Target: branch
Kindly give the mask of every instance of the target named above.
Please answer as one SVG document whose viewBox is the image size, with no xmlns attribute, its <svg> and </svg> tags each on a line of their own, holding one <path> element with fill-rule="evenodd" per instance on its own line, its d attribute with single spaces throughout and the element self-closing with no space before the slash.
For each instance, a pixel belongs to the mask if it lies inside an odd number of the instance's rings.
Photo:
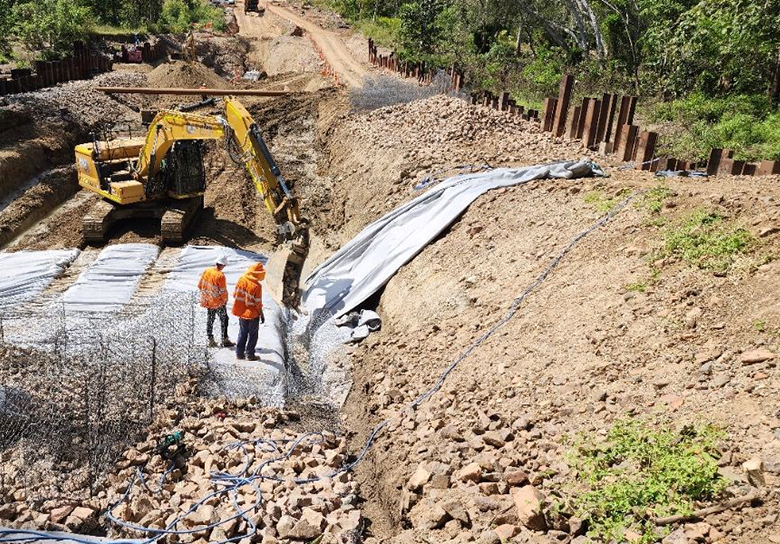
<svg viewBox="0 0 780 544">
<path fill-rule="evenodd" d="M 684 522 L 703 518 L 709 515 L 714 514 L 749 503 L 760 498 L 759 492 L 752 492 L 742 497 L 733 499 L 717 505 L 697 510 L 690 514 L 684 515 L 677 515 L 661 518 L 657 518 L 652 521 L 659 526 L 669 525 L 680 522 Z"/>
<path fill-rule="evenodd" d="M 549 36 L 564 49 L 570 49 L 560 33 L 565 33 L 576 43 L 585 50 L 587 50 L 587 44 L 582 44 L 575 31 L 548 19 L 529 7 L 525 7 L 526 11 L 540 22 L 541 22 Z"/>
</svg>

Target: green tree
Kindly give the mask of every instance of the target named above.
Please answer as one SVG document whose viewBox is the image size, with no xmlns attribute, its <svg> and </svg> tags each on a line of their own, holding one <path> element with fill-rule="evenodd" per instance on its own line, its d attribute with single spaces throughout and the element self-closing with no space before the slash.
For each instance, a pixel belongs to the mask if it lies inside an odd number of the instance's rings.
<svg viewBox="0 0 780 544">
<path fill-rule="evenodd" d="M 437 0 L 416 0 L 416 1 L 404 4 L 400 9 L 399 16 L 401 21 L 400 28 L 400 41 L 407 55 L 413 58 L 421 58 L 433 54 L 441 36 L 440 28 L 437 22 L 437 18 L 442 9 L 441 3 Z"/>
<path fill-rule="evenodd" d="M 0 0 L 0 57 L 4 57 L 8 47 L 8 38 L 13 26 L 12 10 L 13 0 Z"/>
<path fill-rule="evenodd" d="M 89 8 L 71 0 L 38 0 L 29 2 L 18 3 L 12 7 L 12 16 L 14 20 L 13 33 L 29 49 L 33 51 L 40 51 L 45 58 L 56 58 L 64 55 L 72 51 L 72 45 L 75 40 L 82 40 L 87 37 L 93 23 L 92 13 Z"/>
<path fill-rule="evenodd" d="M 780 3 L 772 0 L 702 0 L 697 2 L 668 0 L 644 0 L 642 12 L 648 25 L 642 41 L 647 67 L 660 77 L 663 89 L 675 95 L 682 95 L 693 90 L 699 89 L 710 95 L 738 93 L 769 93 L 773 84 L 773 78 L 780 54 Z"/>
</svg>

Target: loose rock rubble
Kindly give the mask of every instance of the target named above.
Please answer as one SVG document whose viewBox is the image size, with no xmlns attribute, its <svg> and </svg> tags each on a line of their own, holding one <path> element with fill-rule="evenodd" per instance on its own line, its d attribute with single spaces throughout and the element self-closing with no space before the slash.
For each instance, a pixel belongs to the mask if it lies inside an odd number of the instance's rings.
<svg viewBox="0 0 780 544">
<path fill-rule="evenodd" d="M 362 530 L 363 520 L 359 504 L 358 486 L 349 473 L 340 470 L 349 458 L 346 441 L 330 432 L 306 434 L 292 429 L 301 427 L 296 413 L 261 408 L 255 398 L 236 403 L 220 401 L 177 403 L 158 418 L 147 438 L 127 450 L 96 490 L 96 496 L 80 502 L 59 503 L 52 501 L 31 507 L 21 501 L 6 503 L 0 511 L 0 519 L 15 519 L 15 527 L 88 533 L 100 525 L 109 527 L 109 537 L 138 537 L 142 534 L 122 526 L 121 522 L 161 530 L 179 520 L 175 530 L 192 532 L 169 537 L 174 541 L 185 543 L 218 542 L 248 533 L 241 543 L 308 541 L 318 538 L 324 543 L 350 542 Z M 159 447 L 166 434 L 183 430 L 181 453 L 164 458 Z M 236 487 L 236 492 L 218 492 L 226 487 L 219 480 L 226 475 L 244 476 L 252 480 Z M 108 508 L 119 523 L 107 523 L 104 516 Z M 236 506 L 246 513 L 237 517 Z M 174 444 L 167 451 L 173 453 L 179 445 Z"/>
<path fill-rule="evenodd" d="M 94 89 L 98 86 L 136 87 L 146 85 L 146 74 L 127 71 L 117 71 L 102 74 L 90 80 L 78 80 L 39 90 L 35 92 L 6 96 L 0 102 L 4 101 L 9 104 L 21 104 L 31 113 L 40 132 L 44 133 L 51 122 L 50 118 L 59 119 L 63 117 L 79 126 L 85 132 L 93 128 L 102 128 L 107 125 L 118 122 L 139 124 L 140 119 L 137 112 L 143 100 L 137 95 L 120 95 L 112 96 Z"/>
</svg>

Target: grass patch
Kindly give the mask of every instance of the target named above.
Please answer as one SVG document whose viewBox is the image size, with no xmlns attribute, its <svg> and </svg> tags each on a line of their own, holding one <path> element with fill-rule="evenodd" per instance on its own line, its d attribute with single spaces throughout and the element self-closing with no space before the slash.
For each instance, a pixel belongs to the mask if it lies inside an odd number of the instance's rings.
<svg viewBox="0 0 780 544">
<path fill-rule="evenodd" d="M 753 321 L 753 325 L 754 329 L 759 332 L 764 332 L 766 331 L 766 327 L 767 325 L 765 320 L 759 320 L 761 319 Z"/>
<path fill-rule="evenodd" d="M 700 268 L 712 270 L 717 273 L 725 273 L 731 268 L 738 256 L 749 251 L 755 243 L 755 237 L 745 229 L 729 223 L 716 211 L 704 210 L 697 210 L 692 215 L 666 230 L 664 244 L 660 257 L 664 258 L 669 257 L 681 259 Z"/>
<path fill-rule="evenodd" d="M 375 19 L 364 19 L 353 22 L 354 27 L 366 36 L 372 38 L 378 45 L 394 49 L 397 45 L 398 36 L 400 25 L 400 19 L 389 17 L 378 17 Z"/>
<path fill-rule="evenodd" d="M 578 478 L 586 491 L 573 501 L 578 515 L 589 522 L 589 537 L 606 541 L 625 542 L 624 531 L 629 530 L 641 535 L 641 543 L 655 542 L 663 536 L 653 523 L 652 518 L 691 513 L 697 501 L 711 501 L 722 493 L 728 483 L 718 474 L 716 442 L 725 436 L 720 430 L 708 425 L 699 427 L 685 426 L 677 432 L 634 419 L 619 420 L 609 431 L 605 442 L 598 444 L 591 443 L 578 446 L 573 455 L 573 461 L 578 471 Z"/>
<path fill-rule="evenodd" d="M 641 200 L 635 204 L 638 208 L 647 210 L 651 215 L 659 215 L 666 200 L 667 199 L 675 194 L 672 190 L 664 185 L 659 185 L 645 192 Z"/>
<path fill-rule="evenodd" d="M 695 92 L 684 98 L 656 104 L 648 115 L 652 122 L 672 122 L 679 128 L 661 134 L 660 151 L 675 156 L 692 159 L 706 159 L 711 148 L 728 148 L 734 150 L 736 159 L 752 161 L 763 159 L 780 160 L 780 111 L 774 111 L 765 95 L 735 95 L 718 98 L 709 97 L 700 92 Z"/>
<path fill-rule="evenodd" d="M 622 189 L 619 193 L 612 197 L 607 197 L 601 190 L 595 190 L 591 191 L 585 195 L 584 200 L 586 203 L 590 204 L 600 213 L 604 214 L 609 212 L 618 204 L 626 198 L 629 192 L 629 189 Z"/>
<path fill-rule="evenodd" d="M 646 282 L 639 281 L 639 282 L 628 283 L 623 286 L 623 289 L 627 292 L 634 292 L 645 293 L 648 287 Z"/>
</svg>

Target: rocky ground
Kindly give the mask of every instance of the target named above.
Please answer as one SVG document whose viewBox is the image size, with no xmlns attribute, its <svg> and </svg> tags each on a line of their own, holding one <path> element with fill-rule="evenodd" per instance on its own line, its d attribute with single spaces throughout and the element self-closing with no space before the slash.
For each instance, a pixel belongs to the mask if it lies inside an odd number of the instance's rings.
<svg viewBox="0 0 780 544">
<path fill-rule="evenodd" d="M 352 542 L 363 526 L 358 485 L 343 467 L 349 460 L 346 440 L 331 432 L 307 433 L 298 413 L 263 409 L 254 398 L 239 402 L 205 401 L 192 396 L 194 383 L 183 385 L 150 427 L 146 437 L 123 453 L 113 469 L 85 492 L 91 498 L 77 499 L 77 489 L 64 490 L 72 500 L 55 499 L 30 503 L 22 489 L 6 496 L 0 510 L 0 519 L 12 521 L 16 528 L 96 534 L 108 530 L 108 536 L 114 538 L 137 538 L 141 534 L 126 524 L 158 529 L 171 528 L 185 533 L 169 537 L 168 541 L 190 543 L 218 542 L 245 534 L 241 542 L 310 541 L 317 538 L 330 543 Z M 183 433 L 166 448 L 161 446 L 174 431 Z M 108 523 L 103 517 L 108 510 L 116 521 Z"/>
<path fill-rule="evenodd" d="M 104 511 L 123 496 L 137 468 L 143 471 L 148 487 L 135 483 L 128 498 L 113 511 L 123 521 L 161 527 L 184 515 L 181 525 L 196 532 L 169 541 L 206 543 L 239 535 L 255 522 L 259 533 L 241 542 L 309 541 L 332 542 L 586 542 L 587 514 L 575 506 L 584 485 L 571 453 L 582 440 L 603 441 L 616 421 L 633 416 L 661 429 L 712 423 L 724 431 L 718 446 L 718 471 L 728 480 L 726 493 L 697 507 L 757 492 L 758 500 L 671 526 L 664 544 L 779 542 L 780 415 L 774 401 L 780 391 L 777 362 L 780 321 L 778 261 L 779 178 L 657 179 L 650 173 L 617 169 L 612 160 L 541 132 L 538 125 L 451 97 L 438 96 L 366 111 L 352 111 L 349 96 L 333 90 L 246 101 L 312 224 L 312 247 L 306 268 L 317 265 L 369 223 L 449 175 L 490 167 L 526 165 L 587 157 L 605 167 L 609 178 L 540 181 L 483 195 L 454 225 L 403 268 L 371 303 L 383 318 L 383 329 L 347 352 L 354 383 L 338 422 L 315 417 L 260 409 L 252 399 L 233 405 L 192 400 L 190 391 L 172 399 L 142 439 L 127 450 L 88 500 L 35 501 L 11 485 L 0 504 L 0 520 L 31 527 L 138 536 L 105 522 Z M 62 190 L 47 177 L 33 188 L 23 186 L 33 176 L 63 164 L 75 140 L 107 119 L 117 123 L 151 103 L 93 93 L 85 81 L 7 100 L 0 125 L 0 170 L 19 180 L 31 203 L 58 198 Z M 206 194 L 207 214 L 192 240 L 258 249 L 273 248 L 271 222 L 243 173 L 216 144 L 209 144 L 205 162 L 212 181 Z M 750 235 L 750 244 L 722 269 L 711 270 L 667 249 L 669 235 L 698 210 L 711 211 Z M 581 240 L 500 329 L 459 364 L 436 393 L 417 410 L 402 412 L 461 353 L 507 313 L 514 299 L 543 272 L 566 245 L 624 198 L 634 197 L 610 222 Z M 210 471 L 240 472 L 247 458 L 251 472 L 278 455 L 266 438 L 283 452 L 304 432 L 328 427 L 320 442 L 307 440 L 257 474 L 282 476 L 284 482 L 259 477 L 239 490 L 238 505 L 250 507 L 262 496 L 264 502 L 245 519 L 206 528 L 230 516 L 233 506 L 220 494 L 189 515 L 185 512 L 210 492 L 220 489 Z M 96 81 L 111 84 L 233 85 L 205 68 L 176 63 L 141 74 L 106 74 Z M 44 223 L 48 231 L 32 231 L 17 248 L 42 248 L 74 243 L 74 223 L 90 205 L 74 200 Z M 299 486 L 289 479 L 326 476 L 355 459 L 373 428 L 387 418 L 390 422 L 357 470 Z M 157 450 L 158 440 L 182 429 L 186 451 L 160 485 L 169 465 Z M 269 88 L 305 89 L 313 80 L 311 74 L 281 75 L 257 84 Z M 12 232 L 19 224 L 4 221 L 11 209 L 28 218 L 34 206 L 18 200 L 0 210 L 0 224 Z M 157 232 L 123 231 L 117 240 L 156 240 Z M 224 447 L 234 441 L 245 444 L 245 452 Z M 80 106 L 92 102 L 100 115 Z M 259 26 L 257 40 L 271 27 Z"/>
<path fill-rule="evenodd" d="M 726 430 L 720 465 L 736 497 L 750 489 L 742 465 L 764 467 L 763 506 L 708 516 L 702 525 L 681 527 L 666 542 L 720 541 L 745 542 L 775 539 L 780 442 L 776 434 L 780 422 L 772 401 L 780 386 L 776 369 L 778 318 L 776 269 L 778 202 L 776 178 L 671 179 L 663 183 L 648 173 L 608 169 L 610 178 L 579 181 L 546 181 L 490 193 L 477 201 L 456 224 L 397 274 L 384 289 L 377 306 L 385 327 L 357 348 L 352 357 L 355 382 L 343 416 L 357 446 L 378 421 L 392 416 L 427 388 L 457 355 L 506 313 L 513 299 L 539 275 L 566 244 L 605 213 L 600 201 L 638 195 L 611 223 L 590 235 L 566 257 L 546 282 L 522 304 L 517 315 L 459 366 L 438 393 L 423 408 L 396 418 L 369 461 L 358 469 L 374 541 L 577 541 L 584 527 L 572 520 L 557 522 L 545 508 L 545 520 L 531 519 L 532 506 L 552 505 L 576 484 L 576 473 L 568 463 L 573 436 L 602 437 L 616 420 L 632 415 L 669 427 L 708 421 Z M 528 164 L 584 155 L 575 143 L 558 144 L 535 126 L 494 113 L 476 118 L 480 108 L 438 98 L 347 118 L 330 133 L 331 175 L 337 179 L 329 213 L 318 222 L 347 239 L 365 224 L 415 194 L 413 187 L 429 172 L 471 163 Z M 699 209 L 714 210 L 752 233 L 756 244 L 725 273 L 703 270 L 678 258 L 652 259 L 664 247 L 667 230 Z M 657 215 L 649 211 L 642 193 L 660 185 L 670 189 Z M 611 166 L 604 157 L 592 156 L 600 165 Z M 359 152 L 348 151 L 360 140 Z"/>
</svg>

